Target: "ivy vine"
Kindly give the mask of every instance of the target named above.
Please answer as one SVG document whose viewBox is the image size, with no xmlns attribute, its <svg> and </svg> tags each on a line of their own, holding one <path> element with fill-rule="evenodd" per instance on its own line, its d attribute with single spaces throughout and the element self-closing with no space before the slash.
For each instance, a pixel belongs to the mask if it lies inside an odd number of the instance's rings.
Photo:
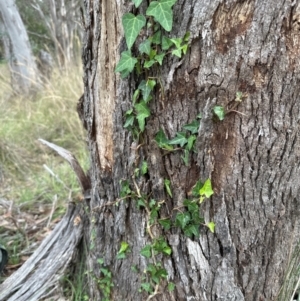
<svg viewBox="0 0 300 301">
<path fill-rule="evenodd" d="M 122 21 L 127 49 L 123 51 L 115 70 L 123 79 L 131 74 L 142 80 L 137 83 L 137 87 L 132 96 L 132 107 L 125 112 L 125 118 L 124 127 L 132 132 L 134 137 L 138 140 L 146 125 L 146 120 L 151 114 L 149 103 L 154 97 L 154 93 L 159 90 L 163 92 L 162 82 L 159 76 L 159 70 L 168 54 L 180 58 L 187 53 L 190 34 L 186 33 L 183 37 L 172 38 L 167 35 L 173 28 L 173 7 L 177 0 L 150 1 L 149 6 L 139 9 L 145 13 L 127 13 L 123 15 Z M 147 174 L 148 170 L 147 161 L 143 161 L 134 170 L 131 181 L 127 179 L 121 182 L 120 198 L 114 203 L 127 199 L 136 200 L 137 207 L 146 211 L 147 215 L 147 221 L 146 230 L 150 237 L 151 243 L 146 245 L 139 253 L 149 261 L 143 275 L 140 290 L 149 293 L 148 301 L 157 294 L 162 281 L 167 280 L 168 274 L 160 261 L 163 256 L 171 256 L 172 250 L 165 238 L 155 236 L 151 230 L 153 226 L 160 226 L 165 232 L 175 227 L 181 229 L 187 237 L 199 237 L 199 228 L 204 225 L 213 233 L 216 225 L 212 222 L 205 224 L 204 219 L 199 215 L 201 203 L 212 196 L 213 192 L 210 178 L 203 183 L 199 181 L 194 185 L 191 198 L 184 200 L 182 206 L 173 209 L 169 216 L 161 218 L 159 212 L 165 201 L 159 201 L 140 191 L 136 179 Z M 188 124 L 184 125 L 182 131 L 178 132 L 174 138 L 168 140 L 162 129 L 155 135 L 155 140 L 159 147 L 167 152 L 182 151 L 182 158 L 185 164 L 189 166 L 189 156 L 191 151 L 196 151 L 194 146 L 200 125 L 201 114 L 198 114 L 195 120 Z M 129 243 L 122 241 L 116 258 L 123 260 L 130 251 Z M 164 178 L 164 185 L 167 195 L 173 198 L 171 181 Z M 132 0 L 136 10 L 144 0 Z M 172 291 L 175 287 L 174 283 L 168 282 L 168 290 Z M 131 267 L 133 271 L 138 272 L 136 267 Z M 107 292 L 111 286 L 106 286 Z"/>
</svg>

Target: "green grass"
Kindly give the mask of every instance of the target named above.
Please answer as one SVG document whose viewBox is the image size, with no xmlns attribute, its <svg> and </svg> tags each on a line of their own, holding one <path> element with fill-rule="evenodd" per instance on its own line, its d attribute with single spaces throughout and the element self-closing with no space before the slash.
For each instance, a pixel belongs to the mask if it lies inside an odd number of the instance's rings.
<svg viewBox="0 0 300 301">
<path fill-rule="evenodd" d="M 0 82 L 0 169 L 2 181 L 0 191 L 1 196 L 18 203 L 34 203 L 38 202 L 47 203 L 53 201 L 53 196 L 57 195 L 59 205 L 65 202 L 80 191 L 75 175 L 68 165 L 52 151 L 39 143 L 36 139 L 41 138 L 65 148 L 73 153 L 86 170 L 88 166 L 88 162 L 81 122 L 76 113 L 76 103 L 83 91 L 80 67 L 73 67 L 62 73 L 55 69 L 49 85 L 33 97 L 12 96 L 12 92 L 10 87 L 3 74 L 8 74 L 6 65 L 0 65 L 0 71 L 1 75 Z M 53 177 L 49 171 L 50 169 L 58 178 Z M 45 164 L 48 168 L 43 167 Z"/>
</svg>

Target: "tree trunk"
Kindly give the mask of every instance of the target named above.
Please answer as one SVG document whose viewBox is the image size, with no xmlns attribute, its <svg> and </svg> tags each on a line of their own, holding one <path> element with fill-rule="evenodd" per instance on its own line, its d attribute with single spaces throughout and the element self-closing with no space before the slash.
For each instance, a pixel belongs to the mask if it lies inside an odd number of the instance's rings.
<svg viewBox="0 0 300 301">
<path fill-rule="evenodd" d="M 0 20 L 4 25 L 6 36 L 3 41 L 6 49 L 9 49 L 9 53 L 5 52 L 9 55 L 8 59 L 10 67 L 11 73 L 12 86 L 15 92 L 25 94 L 29 93 L 32 89 L 34 87 L 38 86 L 38 74 L 34 58 L 32 54 L 27 33 L 16 6 L 14 0 L 8 0 L 6 1 L 0 1 Z"/>
<path fill-rule="evenodd" d="M 121 79 L 114 71 L 121 52 L 126 49 L 121 19 L 123 13 L 131 11 L 145 13 L 146 1 L 136 10 L 129 1 L 85 0 L 85 38 L 83 49 L 84 77 L 85 89 L 82 107 L 92 164 L 90 174 L 92 182 L 89 221 L 85 234 L 89 247 L 88 261 L 89 293 L 92 301 L 110 296 L 111 300 L 145 300 L 152 297 L 156 300 L 227 300 L 268 301 L 277 299 L 291 257 L 299 237 L 299 158 L 300 154 L 299 125 L 299 55 L 300 43 L 299 32 L 300 12 L 299 1 L 270 0 L 266 1 L 228 1 L 178 0 L 174 7 L 174 22 L 170 37 L 182 37 L 190 31 L 190 48 L 181 59 L 171 56 L 165 59 L 159 71 L 162 88 L 157 87 L 150 103 L 151 115 L 146 121 L 145 132 L 139 136 L 138 142 L 124 126 L 125 112 L 131 108 L 133 94 L 145 73 Z M 170 230 L 164 230 L 157 222 L 149 229 L 149 205 L 138 206 L 140 196 L 161 204 L 157 219 L 174 216 L 180 211 L 184 200 L 189 198 L 191 189 L 199 180 L 203 182 L 210 177 L 215 194 L 201 204 L 200 213 L 204 218 L 203 225 L 214 220 L 216 233 L 212 233 L 204 225 L 200 230 L 200 235 L 188 237 L 174 223 Z M 162 129 L 169 139 L 174 138 L 183 126 L 193 121 L 200 112 L 202 117 L 196 143 L 197 153 L 189 154 L 189 163 L 187 167 L 181 158 L 183 150 L 169 152 L 161 149 L 155 141 L 156 134 Z M 164 237 L 173 250 L 170 256 L 159 255 L 148 259 L 139 253 L 146 245 L 153 244 L 153 238 Z M 167 279 L 157 284 L 145 271 L 151 263 L 157 266 L 158 260 L 168 273 Z M 125 180 L 136 197 L 121 200 L 121 190 Z M 223 121 L 218 120 L 212 113 L 214 106 L 223 106 L 227 112 Z M 122 241 L 128 243 L 130 250 L 124 259 L 116 259 Z M 148 171 L 144 176 L 134 177 L 134 170 L 140 167 L 143 161 L 148 162 Z M 154 293 L 138 292 L 143 283 L 150 283 Z M 103 283 L 106 279 L 115 285 L 105 293 Z M 170 179 L 171 198 L 163 183 Z M 166 287 L 171 281 L 176 289 L 168 291 Z"/>
</svg>

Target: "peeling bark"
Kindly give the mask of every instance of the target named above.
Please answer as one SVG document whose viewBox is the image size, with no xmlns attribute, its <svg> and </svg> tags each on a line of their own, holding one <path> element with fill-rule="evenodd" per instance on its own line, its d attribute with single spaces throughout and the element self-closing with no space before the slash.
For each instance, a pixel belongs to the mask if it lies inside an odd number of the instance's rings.
<svg viewBox="0 0 300 301">
<path fill-rule="evenodd" d="M 133 171 L 145 159 L 149 164 L 149 173 L 138 184 L 144 192 L 158 201 L 166 200 L 159 216 L 168 216 L 174 208 L 180 206 L 197 180 L 212 179 L 215 195 L 202 205 L 201 212 L 206 222 L 213 220 L 216 224 L 215 235 L 203 228 L 199 237 L 188 239 L 176 227 L 166 232 L 157 227 L 152 228 L 156 235 L 163 235 L 172 247 L 172 256 L 160 259 L 168 273 L 168 280 L 176 284 L 174 292 L 168 292 L 164 282 L 154 300 L 232 300 L 263 301 L 276 300 L 288 266 L 289 258 L 299 239 L 299 162 L 299 76 L 298 41 L 299 37 L 298 22 L 300 14 L 299 1 L 270 0 L 266 1 L 229 1 L 179 0 L 174 8 L 174 27 L 171 37 L 183 36 L 187 31 L 191 31 L 191 43 L 189 51 L 183 59 L 168 58 L 160 71 L 164 89 L 164 98 L 158 90 L 151 104 L 151 116 L 147 121 L 143 143 L 138 148 L 130 133 L 123 128 L 123 116 L 130 107 L 131 98 L 138 81 L 134 76 L 122 81 L 113 71 L 121 51 L 125 48 L 120 19 L 123 13 L 132 9 L 128 2 L 95 1 L 86 0 L 85 35 L 83 54 L 85 91 L 82 105 L 92 163 L 90 173 L 92 182 L 89 225 L 84 229 L 86 238 L 92 246 L 89 251 L 88 261 L 90 296 L 92 300 L 100 300 L 102 295 L 95 279 L 102 279 L 97 258 L 103 258 L 106 266 L 113 274 L 112 300 L 146 300 L 147 296 L 138 292 L 147 262 L 138 252 L 151 240 L 145 231 L 147 217 L 145 212 L 138 209 L 135 200 L 121 201 L 118 206 L 111 205 L 119 198 L 121 179 L 131 179 Z M 170 139 L 186 124 L 194 120 L 198 112 L 203 114 L 197 140 L 198 153 L 192 156 L 188 168 L 184 165 L 178 153 L 163 154 L 154 141 L 154 137 L 161 127 Z M 235 105 L 236 91 L 248 96 L 220 122 L 213 119 L 212 111 L 213 105 L 223 105 L 229 112 Z M 115 260 L 122 240 L 131 246 L 131 253 L 123 260 Z M 174 198 L 169 198 L 164 189 L 164 180 L 170 179 Z M 132 272 L 131 266 L 137 266 L 140 273 Z"/>
</svg>

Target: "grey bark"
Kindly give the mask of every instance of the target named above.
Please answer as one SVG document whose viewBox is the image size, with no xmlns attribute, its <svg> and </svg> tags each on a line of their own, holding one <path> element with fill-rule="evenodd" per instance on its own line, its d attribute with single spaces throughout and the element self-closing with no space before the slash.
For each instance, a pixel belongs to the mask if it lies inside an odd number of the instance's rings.
<svg viewBox="0 0 300 301">
<path fill-rule="evenodd" d="M 124 115 L 131 105 L 132 94 L 139 80 L 133 77 L 123 80 L 113 72 L 124 45 L 121 16 L 132 8 L 127 2 L 85 0 L 85 35 L 83 54 L 85 91 L 81 107 L 92 161 L 91 176 L 92 183 L 90 209 L 90 223 L 84 230 L 87 241 L 93 246 L 89 251 L 87 265 L 91 300 L 101 300 L 102 293 L 96 282 L 102 277 L 97 260 L 102 258 L 113 276 L 112 300 L 146 300 L 147 296 L 138 292 L 147 262 L 139 252 L 150 240 L 145 231 L 146 213 L 137 208 L 136 200 L 125 200 L 117 206 L 112 205 L 119 197 L 121 179 L 131 179 L 134 163 L 146 160 L 149 166 L 149 176 L 137 184 L 157 201 L 166 200 L 160 212 L 161 217 L 166 216 L 176 207 L 180 205 L 196 181 L 211 178 L 215 193 L 210 201 L 205 202 L 201 209 L 206 222 L 212 220 L 217 224 L 215 235 L 203 228 L 199 237 L 188 239 L 177 228 L 164 232 L 156 226 L 155 232 L 164 236 L 172 247 L 172 256 L 161 259 L 168 272 L 168 280 L 176 284 L 174 292 L 168 292 L 164 282 L 154 300 L 228 300 L 265 301 L 276 300 L 299 236 L 300 190 L 299 171 L 299 123 L 300 109 L 299 94 L 300 66 L 298 57 L 300 48 L 299 29 L 300 14 L 299 1 L 270 0 L 266 1 L 234 1 L 178 0 L 174 8 L 174 27 L 171 37 L 183 36 L 187 31 L 191 32 L 190 50 L 182 60 L 175 58 L 166 60 L 160 72 L 166 94 L 163 99 L 158 90 L 151 104 L 151 115 L 148 119 L 142 145 L 138 148 L 129 132 L 123 128 Z M 198 153 L 190 158 L 190 166 L 186 167 L 177 153 L 164 155 L 153 140 L 161 127 L 172 139 L 183 125 L 193 121 L 198 113 L 203 114 L 197 140 Z M 229 112 L 223 122 L 213 120 L 212 111 L 213 105 L 221 105 L 231 110 L 238 90 L 247 96 L 234 111 Z M 122 240 L 131 245 L 131 253 L 122 261 L 115 259 Z M 173 199 L 165 193 L 163 182 L 167 178 L 171 180 Z M 133 272 L 130 266 L 137 266 L 140 273 Z"/>
<path fill-rule="evenodd" d="M 27 33 L 16 6 L 14 0 L 9 0 L 5 1 L 0 1 L 0 21 L 5 26 L 0 26 L 6 30 L 1 34 L 5 36 L 3 40 L 5 47 L 5 54 L 10 56 L 7 58 L 9 62 L 11 73 L 11 78 L 12 86 L 15 92 L 25 94 L 29 93 L 33 88 L 38 86 L 38 74 L 34 58 L 32 54 Z"/>
</svg>

